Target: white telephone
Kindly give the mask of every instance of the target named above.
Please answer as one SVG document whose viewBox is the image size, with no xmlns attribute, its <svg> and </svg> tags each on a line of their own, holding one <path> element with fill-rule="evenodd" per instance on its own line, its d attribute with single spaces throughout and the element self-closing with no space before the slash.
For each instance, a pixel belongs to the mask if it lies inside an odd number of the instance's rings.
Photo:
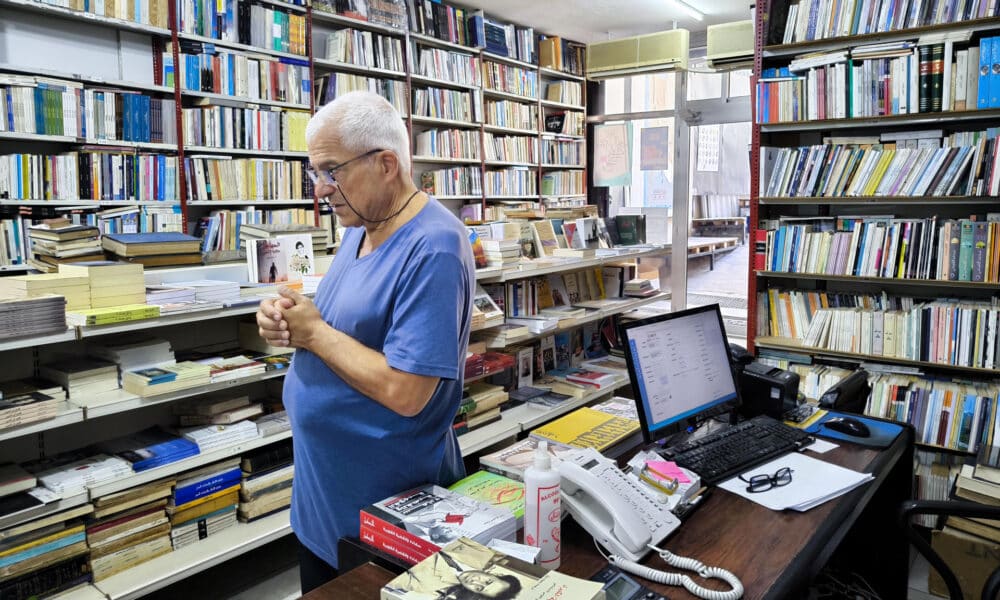
<svg viewBox="0 0 1000 600">
<path fill-rule="evenodd" d="M 562 457 L 558 469 L 562 477 L 561 487 L 562 505 L 601 544 L 617 555 L 638 561 L 650 551 L 649 545 L 656 545 L 681 525 L 680 521 L 665 505 L 658 502 L 618 468 L 614 461 L 607 459 L 591 447 Z"/>
<path fill-rule="evenodd" d="M 558 466 L 561 477 L 561 502 L 566 511 L 601 544 L 612 552 L 609 562 L 622 570 L 663 584 L 682 586 L 694 595 L 711 600 L 736 600 L 742 597 L 743 587 L 738 578 L 723 569 L 707 566 L 695 560 L 674 555 L 655 546 L 680 526 L 680 521 L 664 504 L 657 502 L 637 483 L 623 473 L 612 460 L 608 459 L 591 447 L 562 456 Z M 732 587 L 729 591 L 710 590 L 699 585 L 688 576 L 678 573 L 659 571 L 637 563 L 651 550 L 656 550 L 664 561 L 675 567 L 697 572 L 701 577 L 722 579 Z"/>
</svg>

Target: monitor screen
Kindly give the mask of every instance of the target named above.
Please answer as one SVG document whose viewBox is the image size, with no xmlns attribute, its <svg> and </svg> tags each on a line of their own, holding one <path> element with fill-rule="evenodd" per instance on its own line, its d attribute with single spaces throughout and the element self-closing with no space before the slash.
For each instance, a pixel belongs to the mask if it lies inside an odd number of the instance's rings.
<svg viewBox="0 0 1000 600">
<path fill-rule="evenodd" d="M 719 306 L 715 304 L 624 323 L 619 327 L 630 377 L 645 440 L 651 442 L 684 429 L 687 425 L 733 410 L 739 406 L 738 388 L 730 362 L 730 354 Z"/>
</svg>

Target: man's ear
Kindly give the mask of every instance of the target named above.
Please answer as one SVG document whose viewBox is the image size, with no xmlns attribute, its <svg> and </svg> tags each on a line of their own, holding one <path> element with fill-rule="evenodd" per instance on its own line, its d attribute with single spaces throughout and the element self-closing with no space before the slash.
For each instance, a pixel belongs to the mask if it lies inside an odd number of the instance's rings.
<svg viewBox="0 0 1000 600">
<path fill-rule="evenodd" d="M 382 151 L 378 157 L 378 162 L 379 168 L 383 171 L 383 175 L 388 179 L 392 179 L 397 176 L 399 169 L 399 160 L 395 153 L 391 151 Z"/>
</svg>

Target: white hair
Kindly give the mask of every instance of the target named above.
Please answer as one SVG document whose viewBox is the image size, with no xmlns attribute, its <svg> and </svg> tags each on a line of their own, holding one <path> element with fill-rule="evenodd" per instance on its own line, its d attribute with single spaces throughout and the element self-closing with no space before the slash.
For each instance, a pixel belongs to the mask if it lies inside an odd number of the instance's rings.
<svg viewBox="0 0 1000 600">
<path fill-rule="evenodd" d="M 410 143 L 408 131 L 400 115 L 390 103 L 377 94 L 366 91 L 353 91 L 339 96 L 319 109 L 312 117 L 306 127 L 305 136 L 308 145 L 319 134 L 324 132 L 333 133 L 343 148 L 357 155 L 375 149 L 391 150 L 397 155 L 401 173 L 409 180 L 410 164 Z"/>
</svg>

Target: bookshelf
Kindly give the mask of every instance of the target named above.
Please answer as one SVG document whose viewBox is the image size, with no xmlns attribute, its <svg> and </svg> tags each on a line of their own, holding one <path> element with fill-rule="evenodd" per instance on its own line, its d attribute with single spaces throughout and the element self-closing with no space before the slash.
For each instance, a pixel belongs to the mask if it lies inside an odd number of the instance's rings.
<svg viewBox="0 0 1000 600">
<path fill-rule="evenodd" d="M 834 16 L 825 24 L 799 20 L 819 1 L 767 0 L 757 6 L 754 117 L 751 158 L 751 237 L 755 242 L 749 277 L 748 345 L 760 355 L 791 362 L 868 367 L 876 386 L 866 410 L 875 415 L 913 423 L 919 447 L 934 452 L 970 453 L 998 418 L 985 397 L 994 394 L 1000 362 L 995 360 L 993 302 L 1000 282 L 985 266 L 995 264 L 990 214 L 998 198 L 989 173 L 978 165 L 993 163 L 997 150 L 995 124 L 999 105 L 982 92 L 977 53 L 1000 32 L 1000 17 L 988 3 L 969 3 L 960 8 L 948 2 L 923 2 L 922 10 L 860 22 Z M 871 79 L 872 71 L 883 69 L 883 79 Z M 853 343 L 842 341 L 855 332 Z M 932 311 L 938 320 L 923 318 Z"/>
</svg>

